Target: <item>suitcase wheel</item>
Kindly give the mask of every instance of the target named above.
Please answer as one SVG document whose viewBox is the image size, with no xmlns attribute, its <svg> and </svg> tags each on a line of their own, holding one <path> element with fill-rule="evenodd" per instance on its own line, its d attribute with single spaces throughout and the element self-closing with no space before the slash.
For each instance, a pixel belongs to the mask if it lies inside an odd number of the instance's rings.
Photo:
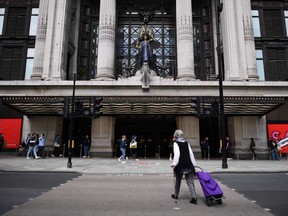
<svg viewBox="0 0 288 216">
<path fill-rule="evenodd" d="M 222 199 L 218 199 L 217 201 L 216 199 L 217 204 L 222 205 Z"/>
<path fill-rule="evenodd" d="M 207 201 L 207 205 L 210 207 L 212 203 L 212 201 L 208 198 L 205 200 Z"/>
</svg>

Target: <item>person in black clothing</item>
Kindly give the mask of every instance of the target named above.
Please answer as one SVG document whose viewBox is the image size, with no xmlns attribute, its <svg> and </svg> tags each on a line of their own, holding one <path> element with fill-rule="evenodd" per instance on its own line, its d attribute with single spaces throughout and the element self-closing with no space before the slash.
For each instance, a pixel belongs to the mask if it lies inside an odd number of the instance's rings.
<svg viewBox="0 0 288 216">
<path fill-rule="evenodd" d="M 0 134 L 0 152 L 2 152 L 2 149 L 4 145 L 4 136 L 2 132 Z"/>
<path fill-rule="evenodd" d="M 89 135 L 86 135 L 82 142 L 83 146 L 84 154 L 83 158 L 90 157 L 89 154 L 89 152 L 91 144 L 89 137 Z"/>
<path fill-rule="evenodd" d="M 175 141 L 173 144 L 173 149 L 174 157 L 171 166 L 174 170 L 174 174 L 176 181 L 174 187 L 175 185 L 175 193 L 170 196 L 174 199 L 178 199 L 183 173 L 185 176 L 186 182 L 188 186 L 189 190 L 191 194 L 191 199 L 190 203 L 197 204 L 197 198 L 195 190 L 194 180 L 195 170 L 194 165 L 196 165 L 196 163 L 194 155 L 189 143 L 184 139 L 182 130 L 176 130 L 174 134 Z"/>
<path fill-rule="evenodd" d="M 207 137 L 205 137 L 203 143 L 203 155 L 205 160 L 205 158 L 209 159 L 210 155 L 209 157 L 209 147 L 210 149 L 209 138 Z"/>
</svg>

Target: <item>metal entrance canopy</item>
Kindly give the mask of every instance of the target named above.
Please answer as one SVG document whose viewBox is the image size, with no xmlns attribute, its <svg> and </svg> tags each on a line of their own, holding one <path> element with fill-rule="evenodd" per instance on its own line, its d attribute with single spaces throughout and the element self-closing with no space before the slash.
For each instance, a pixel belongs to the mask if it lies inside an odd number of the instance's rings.
<svg viewBox="0 0 288 216">
<path fill-rule="evenodd" d="M 210 107 L 213 102 L 218 101 L 218 96 L 202 96 L 198 97 L 192 96 L 191 97 L 185 96 L 181 97 L 171 96 L 103 96 L 103 101 L 101 102 L 103 115 L 139 115 L 147 115 L 151 114 L 164 115 L 197 115 L 197 104 L 196 100 L 198 99 L 200 106 L 198 112 L 198 114 L 202 115 L 205 109 Z M 1 103 L 27 116 L 62 116 L 59 114 L 63 111 L 64 103 L 64 96 L 3 96 L 0 100 Z M 224 107 L 225 115 L 236 116 L 248 115 L 253 116 L 262 116 L 276 109 L 285 103 L 285 97 L 235 97 L 228 96 L 230 97 L 224 97 Z M 75 96 L 75 102 L 82 101 L 84 107 L 90 108 L 92 113 L 93 101 L 93 97 Z M 69 97 L 70 101 L 71 106 L 71 97 Z"/>
</svg>

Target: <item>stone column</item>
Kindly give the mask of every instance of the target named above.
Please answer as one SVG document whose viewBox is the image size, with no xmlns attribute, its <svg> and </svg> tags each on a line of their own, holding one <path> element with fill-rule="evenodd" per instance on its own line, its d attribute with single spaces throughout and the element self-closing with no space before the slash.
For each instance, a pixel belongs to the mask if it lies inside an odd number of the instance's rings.
<svg viewBox="0 0 288 216">
<path fill-rule="evenodd" d="M 201 151 L 199 143 L 200 143 L 200 139 L 199 134 L 200 134 L 199 119 L 193 116 L 180 116 L 176 118 L 177 128 L 181 129 L 183 131 L 185 139 L 191 146 L 195 155 L 195 157 L 201 157 Z M 172 136 L 174 132 L 173 130 L 172 134 Z"/>
<path fill-rule="evenodd" d="M 43 68 L 43 63 L 45 47 L 46 37 L 47 26 L 48 6 L 49 2 L 48 0 L 46 1 L 40 1 L 38 22 L 36 40 L 35 45 L 35 49 L 34 62 L 33 71 L 31 75 L 31 79 L 40 79 L 42 78 Z"/>
<path fill-rule="evenodd" d="M 232 142 L 232 148 L 233 148 L 232 152 L 235 152 L 235 159 L 252 159 L 252 153 L 250 150 L 250 141 L 252 137 L 256 143 L 256 154 L 258 158 L 265 159 L 269 159 L 269 150 L 267 146 L 267 136 L 266 121 L 266 117 L 262 117 L 260 118 L 256 116 L 237 116 L 233 117 L 228 117 L 227 122 L 228 134 L 227 134 Z"/>
<path fill-rule="evenodd" d="M 113 153 L 114 143 L 115 145 L 114 136 L 115 122 L 116 118 L 115 117 L 107 116 L 100 116 L 102 117 L 98 118 L 92 120 L 91 137 L 91 147 L 90 152 L 92 156 L 112 157 Z M 119 149 L 115 150 L 117 151 L 118 150 L 119 152 Z"/>
<path fill-rule="evenodd" d="M 244 30 L 245 46 L 246 55 L 247 69 L 247 75 L 249 80 L 258 80 L 259 78 L 258 74 L 257 73 L 256 61 L 255 44 L 253 32 L 252 18 L 251 11 L 251 0 L 242 0 L 241 3 L 243 10 L 243 26 Z"/>
<path fill-rule="evenodd" d="M 115 55 L 115 42 L 116 26 L 115 22 L 116 18 L 116 0 L 101 0 L 100 5 L 100 10 L 99 33 L 98 54 L 97 71 L 96 80 L 111 80 L 115 79 L 114 73 Z"/>
<path fill-rule="evenodd" d="M 245 52 L 243 27 L 239 29 L 239 27 L 242 22 L 242 18 L 241 13 L 237 4 L 242 3 L 242 1 L 232 0 L 223 0 L 223 10 L 221 14 L 222 39 L 223 43 L 223 50 L 225 62 L 225 80 L 243 80 L 243 71 L 246 70 L 246 63 Z M 240 17 L 239 15 L 240 12 Z"/>
<path fill-rule="evenodd" d="M 67 23 L 68 11 L 70 4 L 70 0 L 49 0 L 48 15 L 47 31 L 46 38 L 44 59 L 43 72 L 42 79 L 61 79 L 65 77 L 65 72 L 67 61 L 67 53 L 68 45 L 67 47 L 68 40 Z"/>
<path fill-rule="evenodd" d="M 177 79 L 182 80 L 195 80 L 194 65 L 194 61 L 193 38 L 193 34 L 192 11 L 192 0 L 176 0 L 176 16 L 177 38 L 177 60 L 178 74 Z"/>
</svg>

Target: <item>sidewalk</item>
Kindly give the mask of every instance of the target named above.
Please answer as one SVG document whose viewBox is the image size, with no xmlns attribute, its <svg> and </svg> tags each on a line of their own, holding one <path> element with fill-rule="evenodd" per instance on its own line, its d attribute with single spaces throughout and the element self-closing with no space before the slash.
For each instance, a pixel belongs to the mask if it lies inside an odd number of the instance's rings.
<svg viewBox="0 0 288 216">
<path fill-rule="evenodd" d="M 68 158 L 61 158 L 35 159 L 28 160 L 24 157 L 6 156 L 0 155 L 0 171 L 40 171 L 63 172 L 74 172 L 94 174 L 171 174 L 172 172 L 170 165 L 171 162 L 167 159 L 141 159 L 138 161 L 132 160 L 134 159 L 129 160 L 124 164 L 118 162 L 117 159 L 111 158 L 72 158 L 72 168 L 67 168 Z M 197 160 L 197 165 L 201 167 L 205 171 L 212 173 L 231 172 L 288 172 L 288 160 L 275 161 L 267 160 L 233 160 L 227 161 L 228 165 L 227 169 L 222 169 L 222 161 L 220 160 Z"/>
<path fill-rule="evenodd" d="M 272 214 L 266 211 L 254 203 L 219 182 L 224 194 L 223 204 L 209 207 L 205 204 L 205 198 L 201 189 L 199 182 L 195 180 L 196 191 L 198 198 L 198 205 L 193 205 L 189 203 L 189 195 L 185 181 L 183 181 L 181 193 L 177 202 L 169 197 L 173 188 L 173 178 L 169 160 L 146 159 L 134 160 L 128 160 L 125 164 L 119 163 L 117 159 L 87 158 L 89 159 L 72 158 L 72 168 L 67 168 L 67 158 L 56 158 L 28 160 L 24 157 L 16 157 L 0 156 L 0 171 L 34 171 L 39 172 L 43 171 L 60 172 L 78 172 L 83 174 L 81 176 L 55 188 L 23 204 L 4 214 L 6 216 L 33 215 L 50 216 L 71 216 L 75 215 L 96 216 L 157 216 L 187 215 L 201 216 L 205 215 L 246 216 L 271 216 Z M 237 161 L 237 160 L 228 161 L 228 169 L 222 169 L 222 160 L 198 160 L 197 165 L 201 167 L 206 171 L 215 172 L 288 172 L 288 161 L 248 160 Z"/>
</svg>

